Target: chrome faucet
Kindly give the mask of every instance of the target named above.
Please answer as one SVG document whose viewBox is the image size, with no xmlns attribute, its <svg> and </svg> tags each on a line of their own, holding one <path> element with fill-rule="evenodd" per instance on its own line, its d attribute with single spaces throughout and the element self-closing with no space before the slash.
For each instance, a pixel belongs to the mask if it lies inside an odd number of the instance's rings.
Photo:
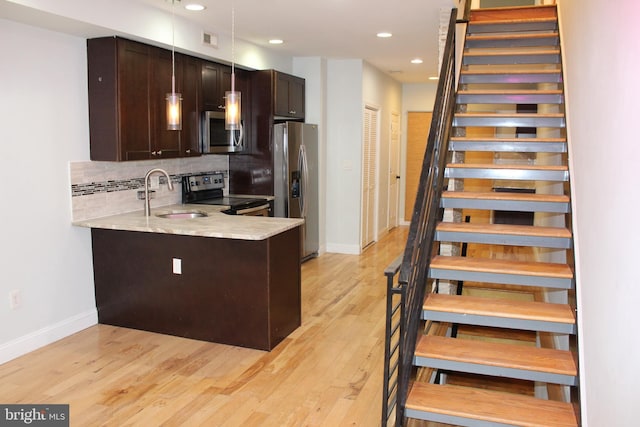
<svg viewBox="0 0 640 427">
<path fill-rule="evenodd" d="M 150 216 L 150 208 L 149 183 L 149 179 L 152 174 L 157 172 L 158 173 L 164 174 L 167 180 L 167 185 L 169 190 L 173 190 L 173 185 L 170 177 L 168 173 L 164 170 L 159 168 L 155 168 L 148 171 L 145 176 L 144 180 L 145 212 L 145 216 Z"/>
</svg>

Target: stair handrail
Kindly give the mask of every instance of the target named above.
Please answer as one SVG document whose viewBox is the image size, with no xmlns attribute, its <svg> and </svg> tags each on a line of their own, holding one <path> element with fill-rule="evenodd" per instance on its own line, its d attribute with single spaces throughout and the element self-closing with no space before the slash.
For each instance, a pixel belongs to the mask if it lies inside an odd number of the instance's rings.
<svg viewBox="0 0 640 427">
<path fill-rule="evenodd" d="M 457 9 L 452 9 L 442 61 L 440 74 L 428 140 L 423 161 L 419 184 L 410 226 L 408 238 L 399 272 L 398 283 L 402 287 L 405 300 L 402 304 L 404 311 L 399 358 L 396 417 L 396 425 L 401 425 L 404 417 L 404 412 L 411 376 L 413 359 L 421 317 L 422 307 L 428 282 L 428 274 L 435 243 L 435 229 L 438 221 L 442 221 L 443 211 L 440 207 L 440 200 L 445 181 L 444 173 L 448 155 L 448 147 L 455 107 L 455 83 L 456 79 L 455 54 L 455 44 Z"/>
</svg>

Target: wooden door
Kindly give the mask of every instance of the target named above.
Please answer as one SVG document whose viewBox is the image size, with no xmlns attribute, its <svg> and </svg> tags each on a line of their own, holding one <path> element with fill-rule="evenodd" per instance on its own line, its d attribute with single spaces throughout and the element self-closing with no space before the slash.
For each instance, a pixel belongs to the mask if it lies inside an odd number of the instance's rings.
<svg viewBox="0 0 640 427">
<path fill-rule="evenodd" d="M 407 144 L 405 190 L 405 207 L 404 220 L 410 222 L 412 217 L 413 209 L 418 187 L 420 175 L 426 147 L 431 122 L 432 112 L 409 112 L 407 122 Z"/>
</svg>

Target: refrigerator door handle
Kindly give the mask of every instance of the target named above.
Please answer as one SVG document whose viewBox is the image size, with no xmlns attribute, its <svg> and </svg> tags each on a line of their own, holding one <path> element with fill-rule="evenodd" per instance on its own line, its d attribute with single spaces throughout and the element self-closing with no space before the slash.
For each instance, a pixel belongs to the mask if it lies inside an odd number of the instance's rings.
<svg viewBox="0 0 640 427">
<path fill-rule="evenodd" d="M 308 167 L 305 148 L 304 144 L 301 144 L 299 150 L 299 163 L 298 167 L 301 172 L 301 177 L 302 183 L 301 187 L 300 204 L 300 210 L 302 218 L 306 218 L 307 214 L 307 204 L 305 201 L 306 195 L 308 191 Z"/>
</svg>

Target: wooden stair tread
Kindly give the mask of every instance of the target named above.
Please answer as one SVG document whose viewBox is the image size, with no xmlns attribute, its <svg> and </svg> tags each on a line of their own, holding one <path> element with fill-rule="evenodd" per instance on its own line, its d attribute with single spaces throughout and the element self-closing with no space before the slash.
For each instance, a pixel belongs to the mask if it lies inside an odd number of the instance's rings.
<svg viewBox="0 0 640 427">
<path fill-rule="evenodd" d="M 577 376 L 577 367 L 575 357 L 571 352 L 567 351 L 520 345 L 434 336 L 422 335 L 419 340 L 416 347 L 415 355 L 420 357 L 440 359 L 458 362 L 497 367 L 550 373 L 571 376 Z"/>
<path fill-rule="evenodd" d="M 524 143 L 529 142 L 545 142 L 554 143 L 558 142 L 563 143 L 567 141 L 566 138 L 484 138 L 462 137 L 451 137 L 449 141 L 464 142 L 494 142 L 498 143 L 507 142 L 512 142 L 516 143 L 520 142 Z"/>
<path fill-rule="evenodd" d="M 431 293 L 427 296 L 423 305 L 424 310 L 461 314 L 530 320 L 568 324 L 575 324 L 574 312 L 569 305 L 561 304 L 552 304 L 540 302 L 510 300 L 506 299 L 494 299 L 478 297 L 462 296 Z"/>
<path fill-rule="evenodd" d="M 464 56 L 503 56 L 526 55 L 550 55 L 548 54 L 559 55 L 561 50 L 557 49 L 545 49 L 541 50 L 518 48 L 503 48 L 499 50 L 497 49 L 492 49 L 473 51 L 468 51 L 464 53 Z"/>
<path fill-rule="evenodd" d="M 485 19 L 481 20 L 472 18 L 469 24 L 472 25 L 482 25 L 505 24 L 533 23 L 542 23 L 553 22 L 557 21 L 557 17 L 514 17 L 512 18 Z"/>
<path fill-rule="evenodd" d="M 570 279 L 573 278 L 573 270 L 566 264 L 522 261 L 479 258 L 455 256 L 439 256 L 434 257 L 431 262 L 431 268 L 477 272 L 501 274 L 526 275 L 540 277 L 549 277 Z"/>
<path fill-rule="evenodd" d="M 563 90 L 460 90 L 456 93 L 459 95 L 540 95 L 544 94 L 551 95 L 559 95 L 563 94 Z"/>
<path fill-rule="evenodd" d="M 556 31 L 550 31 L 548 32 L 540 32 L 522 33 L 524 34 L 516 33 L 485 34 L 469 34 L 465 37 L 467 41 L 493 40 L 497 40 L 526 39 L 532 39 L 541 38 L 558 37 L 559 33 Z"/>
<path fill-rule="evenodd" d="M 436 226 L 436 231 L 445 232 L 476 233 L 489 234 L 499 234 L 525 236 L 547 237 L 560 238 L 571 238 L 571 233 L 567 228 L 553 227 L 546 227 L 522 225 L 502 224 L 486 224 L 455 222 L 441 222 Z"/>
<path fill-rule="evenodd" d="M 569 403 L 545 400 L 514 394 L 449 385 L 439 385 L 415 382 L 412 386 L 406 404 L 407 409 L 430 412 L 457 417 L 476 419 L 489 422 L 532 427 L 560 427 L 577 426 L 578 422 L 573 406 Z"/>
<path fill-rule="evenodd" d="M 454 117 L 463 118 L 481 118 L 485 117 L 496 118 L 559 118 L 563 118 L 566 116 L 562 113 L 548 113 L 544 114 L 540 113 L 503 113 L 481 112 L 476 113 L 456 113 Z"/>
<path fill-rule="evenodd" d="M 443 198 L 467 199 L 480 200 L 496 200 L 505 201 L 528 202 L 568 203 L 570 200 L 567 195 L 542 194 L 499 192 L 482 192 L 460 191 L 445 191 L 441 194 Z"/>
<path fill-rule="evenodd" d="M 471 22 L 482 23 L 486 21 L 507 20 L 511 20 L 519 18 L 532 18 L 548 20 L 556 20 L 557 16 L 556 5 L 528 5 L 526 6 L 515 6 L 473 9 L 470 12 L 470 18 Z"/>
<path fill-rule="evenodd" d="M 509 74 L 515 75 L 522 74 L 558 74 L 562 71 L 558 69 L 549 69 L 533 68 L 529 69 L 519 68 L 501 68 L 495 67 L 483 66 L 483 69 L 465 69 L 461 70 L 461 74 L 469 74 L 473 75 L 480 74 L 494 75 Z"/>
<path fill-rule="evenodd" d="M 562 165 L 520 165 L 500 164 L 490 163 L 486 164 L 476 163 L 478 164 L 470 163 L 450 163 L 445 167 L 449 168 L 466 169 L 481 169 L 498 170 L 496 169 L 505 170 L 525 170 L 556 171 L 567 171 L 569 167 Z"/>
</svg>

